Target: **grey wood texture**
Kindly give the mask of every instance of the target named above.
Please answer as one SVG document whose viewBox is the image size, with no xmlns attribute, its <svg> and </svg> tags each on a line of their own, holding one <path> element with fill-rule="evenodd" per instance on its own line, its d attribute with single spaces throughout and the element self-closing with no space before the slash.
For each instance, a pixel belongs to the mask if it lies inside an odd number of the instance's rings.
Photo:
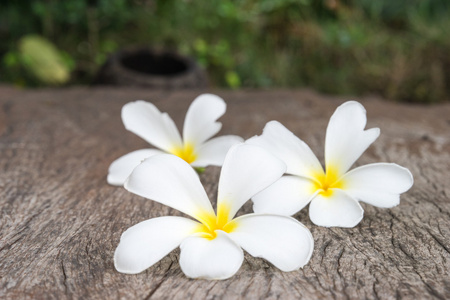
<svg viewBox="0 0 450 300">
<path fill-rule="evenodd" d="M 138 275 L 119 274 L 113 267 L 113 254 L 123 231 L 142 220 L 165 215 L 182 215 L 179 212 L 105 183 L 108 165 L 119 156 L 148 146 L 144 141 L 124 129 L 120 116 L 121 106 L 128 102 L 140 99 L 151 101 L 171 116 L 180 128 L 189 104 L 202 91 L 185 91 L 169 92 L 133 89 L 91 88 L 50 89 L 22 91 L 0 86 L 0 299 L 285 299 L 450 299 L 450 293 L 450 103 L 427 106 L 392 103 L 371 97 L 358 99 L 368 110 L 368 128 L 381 127 L 381 136 L 358 161 L 357 165 L 383 161 L 397 163 L 410 169 L 416 179 L 413 188 L 401 197 L 400 205 L 391 209 L 381 209 L 362 204 L 366 215 L 359 225 L 351 229 L 317 227 L 309 221 L 306 208 L 295 217 L 311 230 L 316 243 L 311 261 L 301 270 L 288 273 L 281 272 L 263 260 L 246 255 L 242 267 L 233 278 L 222 281 L 193 280 L 185 277 L 178 264 L 179 250 L 175 250 L 148 270 Z M 247 138 L 260 133 L 266 122 L 277 119 L 310 145 L 319 158 L 323 160 L 324 137 L 329 118 L 337 106 L 348 99 L 319 95 L 309 90 L 275 91 L 219 91 L 214 91 L 226 100 L 228 107 L 220 134 L 237 134 Z M 215 201 L 220 168 L 209 166 L 201 178 L 211 200 Z M 247 203 L 241 211 L 251 212 L 251 203 Z"/>
</svg>

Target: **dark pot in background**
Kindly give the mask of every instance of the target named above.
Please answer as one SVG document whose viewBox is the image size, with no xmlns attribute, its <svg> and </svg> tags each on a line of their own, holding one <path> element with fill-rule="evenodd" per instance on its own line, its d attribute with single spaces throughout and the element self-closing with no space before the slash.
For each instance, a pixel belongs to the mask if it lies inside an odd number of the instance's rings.
<svg viewBox="0 0 450 300">
<path fill-rule="evenodd" d="M 190 58 L 171 51 L 159 51 L 144 47 L 134 48 L 120 50 L 113 54 L 101 68 L 93 84 L 106 84 L 118 86 L 125 86 L 148 87 L 162 89 L 175 89 L 198 88 L 203 88 L 208 86 L 208 81 L 206 73 L 194 60 Z"/>
</svg>

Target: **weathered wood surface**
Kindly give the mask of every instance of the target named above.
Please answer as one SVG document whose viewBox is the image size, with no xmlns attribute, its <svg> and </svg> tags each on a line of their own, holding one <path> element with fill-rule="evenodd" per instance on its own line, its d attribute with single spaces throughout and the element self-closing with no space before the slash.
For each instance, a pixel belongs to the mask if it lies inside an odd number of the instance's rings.
<svg viewBox="0 0 450 300">
<path fill-rule="evenodd" d="M 306 210 L 295 216 L 311 230 L 315 240 L 315 249 L 310 263 L 300 271 L 283 273 L 262 260 L 247 256 L 239 272 L 229 280 L 211 281 L 187 279 L 180 270 L 178 262 L 179 250 L 174 251 L 150 269 L 138 275 L 127 275 L 116 272 L 113 265 L 113 253 L 123 231 L 138 222 L 157 216 L 181 213 L 106 184 L 107 168 L 114 159 L 126 153 L 147 146 L 144 141 L 124 129 L 120 117 L 120 109 L 126 102 L 138 99 L 153 101 L 162 111 L 167 111 L 180 127 L 188 105 L 199 92 L 159 92 L 143 90 L 77 88 L 56 90 L 20 91 L 2 87 L 0 93 L 0 299 L 250 299 L 276 299 L 450 299 L 450 293 L 450 175 L 450 103 L 430 107 L 391 103 L 371 98 L 359 99 L 368 111 L 368 127 L 381 127 L 381 136 L 359 160 L 358 164 L 382 161 L 395 162 L 410 169 L 415 177 L 415 186 L 402 196 L 400 206 L 390 209 L 380 209 L 364 204 L 365 216 L 362 222 L 354 229 L 320 228 L 310 223 Z M 257 91 L 237 92 L 217 91 L 228 103 L 228 112 L 221 120 L 223 124 L 222 134 L 238 134 L 246 138 L 260 133 L 266 122 L 273 119 L 279 120 L 310 145 L 322 160 L 325 131 L 331 113 L 346 99 L 320 96 L 310 91 L 298 91 Z M 215 198 L 219 168 L 211 167 L 200 177 L 211 199 Z M 244 205 L 244 211 L 251 211 L 250 203 Z"/>
</svg>

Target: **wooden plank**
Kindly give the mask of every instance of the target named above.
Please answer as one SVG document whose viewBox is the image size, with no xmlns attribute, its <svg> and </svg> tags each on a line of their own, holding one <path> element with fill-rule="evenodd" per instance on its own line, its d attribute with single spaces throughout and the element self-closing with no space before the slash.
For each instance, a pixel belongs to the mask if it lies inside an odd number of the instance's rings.
<svg viewBox="0 0 450 300">
<path fill-rule="evenodd" d="M 185 277 L 178 265 L 179 250 L 174 251 L 148 270 L 138 275 L 125 275 L 115 271 L 112 258 L 122 232 L 129 227 L 146 219 L 163 215 L 182 215 L 176 211 L 129 193 L 123 189 L 106 185 L 108 164 L 121 155 L 147 146 L 145 142 L 124 129 L 120 117 L 122 104 L 138 99 L 153 101 L 162 111 L 167 111 L 181 127 L 187 107 L 200 91 L 169 92 L 129 89 L 95 88 L 48 89 L 32 91 L 15 91 L 1 87 L 0 94 L 0 298 L 7 299 L 248 299 L 312 299 L 316 298 L 333 299 L 446 299 L 450 298 L 450 184 L 450 103 L 425 106 L 391 103 L 372 98 L 361 99 L 368 112 L 368 127 L 381 127 L 381 136 L 357 162 L 363 164 L 381 161 L 394 162 L 409 168 L 415 177 L 415 186 L 402 197 L 400 206 L 390 209 L 380 209 L 364 204 L 365 217 L 359 225 L 351 229 L 317 227 L 310 222 L 306 210 L 295 216 L 310 229 L 315 239 L 315 249 L 310 263 L 299 271 L 283 273 L 263 260 L 246 255 L 244 263 L 237 275 L 228 280 L 220 281 L 191 280 Z M 266 122 L 276 118 L 310 145 L 319 158 L 323 159 L 324 136 L 329 117 L 343 99 L 322 96 L 306 90 L 289 91 L 215 91 L 228 102 L 228 112 L 221 120 L 224 126 L 220 134 L 237 134 L 247 138 L 260 133 Z M 209 167 L 201 178 L 211 199 L 215 199 L 220 168 Z M 252 211 L 248 202 L 242 211 Z"/>
</svg>

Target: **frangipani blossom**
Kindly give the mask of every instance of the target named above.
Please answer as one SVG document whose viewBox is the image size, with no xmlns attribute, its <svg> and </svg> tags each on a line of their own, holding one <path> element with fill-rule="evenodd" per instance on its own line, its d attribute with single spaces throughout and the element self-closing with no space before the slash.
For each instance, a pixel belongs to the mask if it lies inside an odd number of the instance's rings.
<svg viewBox="0 0 450 300">
<path fill-rule="evenodd" d="M 350 171 L 348 170 L 362 154 L 379 136 L 379 128 L 364 130 L 366 123 L 366 111 L 360 103 L 354 101 L 350 101 L 339 106 L 331 118 L 327 128 L 325 146 L 325 172 L 316 156 L 307 145 L 277 121 L 272 121 L 266 124 L 262 135 L 249 139 L 246 143 L 262 146 L 276 156 L 284 161 L 287 166 L 287 175 L 265 190 L 252 198 L 254 204 L 253 208 L 256 213 L 272 213 L 284 215 L 293 215 L 311 202 L 309 209 L 309 215 L 312 222 L 320 226 L 354 227 L 363 219 L 363 210 L 358 201 L 362 201 L 378 207 L 389 208 L 398 205 L 400 200 L 400 194 L 410 189 L 413 183 L 413 178 L 409 170 L 393 163 L 376 163 L 358 167 Z"/>
<path fill-rule="evenodd" d="M 234 135 L 221 136 L 209 139 L 220 131 L 222 124 L 215 121 L 226 112 L 226 104 L 220 97 L 210 94 L 202 94 L 195 99 L 190 106 L 185 117 L 182 139 L 176 125 L 167 113 L 162 113 L 151 103 L 140 100 L 126 104 L 122 109 L 122 119 L 126 129 L 134 133 L 159 149 L 143 149 L 131 152 L 117 159 L 110 165 L 107 180 L 110 185 L 122 185 L 135 167 L 145 159 L 156 154 L 169 153 L 178 156 L 195 168 L 202 168 L 210 165 L 221 166 L 227 152 L 232 145 L 242 142 L 242 138 Z"/>
<path fill-rule="evenodd" d="M 283 271 L 291 271 L 301 268 L 309 261 L 313 248 L 313 239 L 309 230 L 296 220 L 290 217 L 267 214 L 248 214 L 233 218 L 241 206 L 253 196 L 280 178 L 286 169 L 285 164 L 265 150 L 256 146 L 241 144 L 232 147 L 226 157 L 222 168 L 218 187 L 217 214 L 216 214 L 196 173 L 186 162 L 176 156 L 164 154 L 152 156 L 136 167 L 123 186 L 131 192 L 179 210 L 195 219 L 173 216 L 158 217 L 134 225 L 123 233 L 114 256 L 115 267 L 119 272 L 132 274 L 139 273 L 150 267 L 178 246 L 181 250 L 179 261 L 180 266 L 185 275 L 192 278 L 219 279 L 229 278 L 239 270 L 244 258 L 243 249 L 253 256 L 264 258 Z"/>
</svg>

